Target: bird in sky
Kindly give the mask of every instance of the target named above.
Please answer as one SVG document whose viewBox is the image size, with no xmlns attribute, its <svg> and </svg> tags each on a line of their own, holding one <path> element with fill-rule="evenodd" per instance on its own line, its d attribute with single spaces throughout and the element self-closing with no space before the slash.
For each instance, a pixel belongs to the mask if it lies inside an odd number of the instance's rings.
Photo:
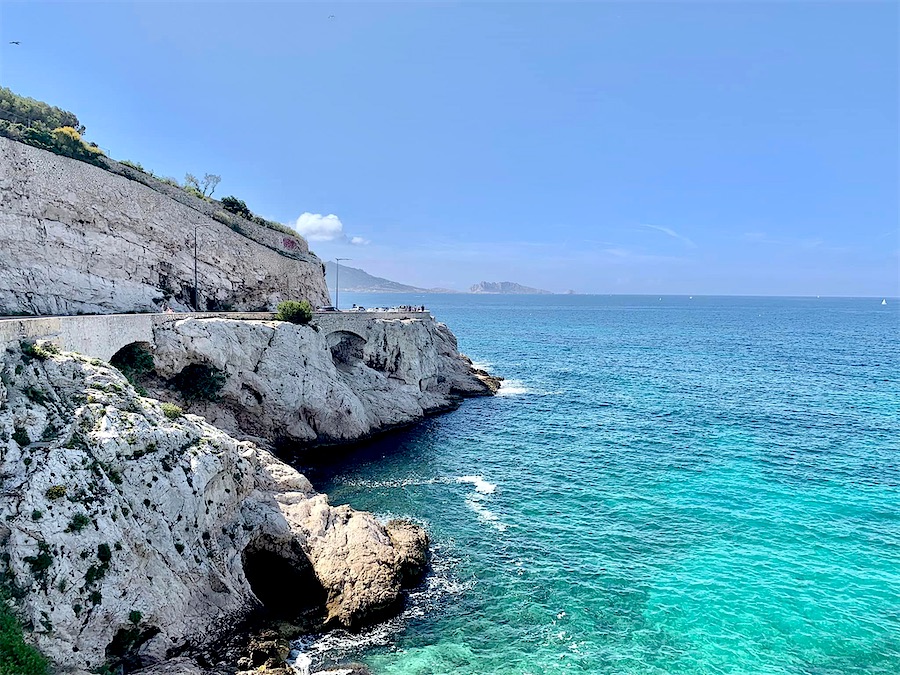
<svg viewBox="0 0 900 675">
<path fill-rule="evenodd" d="M 8 44 L 15 45 L 19 45 L 21 44 L 20 41 L 10 41 L 10 43 Z"/>
<path fill-rule="evenodd" d="M 335 15 L 329 15 L 329 19 L 335 19 Z"/>
</svg>

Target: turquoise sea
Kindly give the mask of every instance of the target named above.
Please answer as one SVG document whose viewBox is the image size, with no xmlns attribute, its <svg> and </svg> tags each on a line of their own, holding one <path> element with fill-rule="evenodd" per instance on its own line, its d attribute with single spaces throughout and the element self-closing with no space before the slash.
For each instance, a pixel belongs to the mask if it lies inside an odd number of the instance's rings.
<svg viewBox="0 0 900 675">
<path fill-rule="evenodd" d="M 358 635 L 338 633 L 303 640 L 299 662 L 322 666 L 352 660 L 366 662 L 376 675 L 521 674 L 756 674 L 831 675 L 900 674 L 900 301 L 875 299 L 596 296 L 342 295 L 342 305 L 426 304 L 456 332 L 461 350 L 507 380 L 498 397 L 466 401 L 459 410 L 347 452 L 308 472 L 316 487 L 329 493 L 332 500 L 389 517 L 408 516 L 426 525 L 434 541 L 433 571 L 422 587 L 411 593 L 403 616 Z"/>
</svg>

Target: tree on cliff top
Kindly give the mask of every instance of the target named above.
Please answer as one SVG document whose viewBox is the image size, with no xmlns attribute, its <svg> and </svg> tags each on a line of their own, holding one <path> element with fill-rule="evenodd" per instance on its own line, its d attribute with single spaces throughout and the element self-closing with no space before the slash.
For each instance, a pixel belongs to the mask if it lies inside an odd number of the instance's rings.
<svg viewBox="0 0 900 675">
<path fill-rule="evenodd" d="M 221 176 L 207 173 L 204 176 L 202 180 L 200 180 L 192 174 L 187 173 L 185 177 L 185 187 L 189 187 L 199 192 L 201 197 L 211 197 L 216 187 L 221 180 Z"/>
<path fill-rule="evenodd" d="M 34 99 L 17 95 L 6 87 L 0 87 L 0 118 L 27 127 L 39 127 L 48 132 L 61 127 L 71 127 L 81 135 L 85 134 L 85 128 L 73 113 Z"/>
</svg>

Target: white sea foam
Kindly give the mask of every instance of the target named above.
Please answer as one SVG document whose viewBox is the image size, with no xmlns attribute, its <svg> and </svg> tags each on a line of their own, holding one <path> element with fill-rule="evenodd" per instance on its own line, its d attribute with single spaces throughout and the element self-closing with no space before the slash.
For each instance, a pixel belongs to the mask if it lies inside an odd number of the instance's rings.
<svg viewBox="0 0 900 675">
<path fill-rule="evenodd" d="M 514 396 L 527 394 L 538 396 L 552 396 L 565 394 L 565 390 L 537 390 L 530 387 L 520 380 L 511 379 L 501 381 L 500 387 L 496 394 L 498 396 Z"/>
<path fill-rule="evenodd" d="M 508 527 L 505 523 L 501 522 L 498 516 L 481 502 L 480 495 L 474 495 L 466 499 L 466 503 L 479 517 L 479 518 L 493 527 L 500 532 L 504 532 Z"/>
<path fill-rule="evenodd" d="M 489 362 L 485 361 L 473 361 L 472 366 L 477 369 L 487 371 L 493 364 Z"/>
<path fill-rule="evenodd" d="M 496 485 L 487 481 L 480 475 L 467 475 L 455 479 L 460 483 L 467 483 L 472 484 L 477 492 L 484 494 L 493 494 L 496 489 Z"/>
<path fill-rule="evenodd" d="M 531 390 L 520 380 L 503 380 L 497 393 L 498 396 L 511 396 L 531 393 Z"/>
</svg>

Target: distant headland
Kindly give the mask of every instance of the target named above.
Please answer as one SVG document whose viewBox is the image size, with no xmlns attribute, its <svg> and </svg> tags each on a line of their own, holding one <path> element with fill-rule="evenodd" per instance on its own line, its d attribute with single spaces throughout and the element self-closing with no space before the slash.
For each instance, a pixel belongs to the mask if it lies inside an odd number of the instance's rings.
<svg viewBox="0 0 900 675">
<path fill-rule="evenodd" d="M 552 294 L 551 291 L 544 290 L 526 286 L 516 283 L 507 281 L 497 282 L 491 282 L 483 281 L 470 287 L 470 293 L 481 294 Z"/>
</svg>

